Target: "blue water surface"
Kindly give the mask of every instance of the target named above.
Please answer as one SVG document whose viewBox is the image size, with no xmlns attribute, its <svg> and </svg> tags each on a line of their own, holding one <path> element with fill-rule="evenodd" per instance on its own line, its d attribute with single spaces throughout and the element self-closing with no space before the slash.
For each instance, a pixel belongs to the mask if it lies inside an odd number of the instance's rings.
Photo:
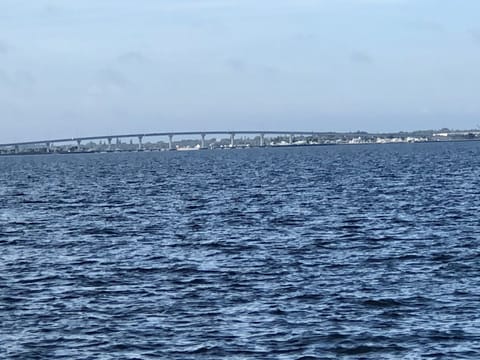
<svg viewBox="0 0 480 360">
<path fill-rule="evenodd" d="M 480 142 L 338 146 L 178 152 L 0 156 L 0 358 L 11 359 L 415 359 L 419 358 L 480 359 Z"/>
</svg>

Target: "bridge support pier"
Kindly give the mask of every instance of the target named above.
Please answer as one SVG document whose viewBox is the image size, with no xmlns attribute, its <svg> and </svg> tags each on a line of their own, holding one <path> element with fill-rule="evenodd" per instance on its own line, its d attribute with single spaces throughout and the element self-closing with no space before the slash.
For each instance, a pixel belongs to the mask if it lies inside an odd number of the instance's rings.
<svg viewBox="0 0 480 360">
<path fill-rule="evenodd" d="M 294 138 L 294 134 L 290 134 L 289 137 L 289 144 L 292 145 L 293 143 Z"/>
<path fill-rule="evenodd" d="M 201 136 L 201 149 L 205 149 L 206 148 L 205 145 L 205 134 L 202 133 Z"/>
<path fill-rule="evenodd" d="M 265 135 L 266 134 L 262 133 L 260 135 L 260 147 L 264 147 L 265 145 L 265 138 L 264 140 Z"/>
<path fill-rule="evenodd" d="M 143 136 L 141 135 L 142 136 L 138 136 L 139 143 L 138 144 L 138 151 L 142 151 L 143 149 L 143 144 L 142 139 L 143 141 Z"/>
<path fill-rule="evenodd" d="M 77 150 L 78 152 L 81 151 L 81 139 L 77 139 Z"/>
<path fill-rule="evenodd" d="M 20 149 L 18 145 L 15 145 L 15 149 L 14 150 L 17 155 L 20 151 Z"/>
<path fill-rule="evenodd" d="M 111 142 L 112 144 L 112 138 L 107 138 L 108 145 L 107 150 L 107 151 L 111 151 L 112 149 Z"/>
<path fill-rule="evenodd" d="M 50 142 L 47 142 L 46 145 L 46 152 L 49 153 L 50 153 L 51 149 L 51 145 Z"/>
<path fill-rule="evenodd" d="M 169 139 L 169 150 L 173 150 L 174 149 L 173 146 L 173 134 L 170 134 L 168 135 Z"/>
<path fill-rule="evenodd" d="M 234 147 L 234 143 L 235 133 L 230 133 L 230 147 L 232 148 Z"/>
</svg>

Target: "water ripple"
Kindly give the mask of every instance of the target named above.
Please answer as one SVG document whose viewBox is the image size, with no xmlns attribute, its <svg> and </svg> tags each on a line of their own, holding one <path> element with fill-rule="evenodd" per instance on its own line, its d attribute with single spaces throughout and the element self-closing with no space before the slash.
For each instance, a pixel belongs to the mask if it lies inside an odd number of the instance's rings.
<svg viewBox="0 0 480 360">
<path fill-rule="evenodd" d="M 422 358 L 475 359 L 480 358 L 480 320 L 477 303 L 480 294 L 479 225 L 477 217 L 480 201 L 480 145 L 473 143 L 460 143 L 273 149 L 248 149 L 241 151 L 223 151 L 2 157 L 0 179 L 0 357 L 11 359 L 99 358 L 106 359 L 321 359 Z"/>
</svg>

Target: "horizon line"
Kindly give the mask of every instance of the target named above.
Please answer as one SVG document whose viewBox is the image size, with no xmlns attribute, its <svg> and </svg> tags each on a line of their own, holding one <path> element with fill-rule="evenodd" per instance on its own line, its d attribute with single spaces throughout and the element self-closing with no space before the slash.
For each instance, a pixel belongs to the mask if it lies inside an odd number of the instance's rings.
<svg viewBox="0 0 480 360">
<path fill-rule="evenodd" d="M 201 136 L 225 134 L 230 136 L 251 134 L 266 135 L 299 135 L 303 136 L 326 135 L 336 135 L 340 134 L 345 135 L 365 134 L 370 135 L 387 135 L 405 133 L 431 132 L 438 131 L 461 132 L 470 132 L 475 131 L 480 133 L 479 129 L 459 130 L 455 130 L 444 128 L 436 130 L 432 129 L 424 130 L 403 131 L 373 132 L 359 130 L 353 131 L 316 131 L 312 130 L 308 131 L 302 130 L 237 130 L 181 131 L 153 132 L 141 132 L 133 133 L 84 136 L 68 137 L 48 139 L 20 141 L 16 142 L 0 143 L 0 147 L 6 147 L 27 145 L 44 144 L 62 143 L 104 139 L 108 140 L 126 138 L 139 138 L 140 142 L 144 137 L 182 136 L 189 135 L 196 135 Z"/>
</svg>

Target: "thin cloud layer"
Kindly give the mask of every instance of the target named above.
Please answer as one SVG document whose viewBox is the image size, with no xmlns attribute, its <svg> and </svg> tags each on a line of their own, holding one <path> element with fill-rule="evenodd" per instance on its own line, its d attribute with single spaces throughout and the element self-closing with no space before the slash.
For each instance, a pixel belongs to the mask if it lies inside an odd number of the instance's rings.
<svg viewBox="0 0 480 360">
<path fill-rule="evenodd" d="M 4 55 L 8 53 L 10 49 L 10 48 L 7 44 L 7 43 L 1 40 L 0 41 L 0 55 Z"/>
<path fill-rule="evenodd" d="M 363 51 L 355 51 L 350 54 L 350 58 L 351 62 L 358 64 L 373 64 L 374 61 L 373 60 L 372 56 L 367 53 Z"/>
<path fill-rule="evenodd" d="M 3 140 L 14 140 L 24 135 L 23 123 L 33 131 L 49 131 L 51 136 L 87 135 L 108 130 L 119 132 L 135 130 L 238 128 L 261 125 L 265 128 L 297 127 L 321 131 L 358 129 L 386 131 L 393 128 L 471 127 L 472 118 L 480 116 L 477 95 L 480 91 L 480 72 L 478 68 L 478 48 L 480 41 L 477 15 L 480 11 L 480 1 L 466 0 L 459 6 L 450 2 L 401 0 L 205 0 L 71 1 L 53 0 L 40 4 L 25 0 L 5 0 L 0 2 L 0 36 L 9 36 L 0 40 L 0 117 L 10 116 L 2 127 Z"/>
<path fill-rule="evenodd" d="M 476 29 L 471 29 L 470 32 L 470 34 L 474 42 L 480 45 L 480 30 Z"/>
<path fill-rule="evenodd" d="M 143 64 L 147 62 L 147 57 L 144 55 L 139 51 L 128 51 L 123 53 L 117 57 L 117 61 L 122 64 L 133 65 L 139 65 Z"/>
</svg>

